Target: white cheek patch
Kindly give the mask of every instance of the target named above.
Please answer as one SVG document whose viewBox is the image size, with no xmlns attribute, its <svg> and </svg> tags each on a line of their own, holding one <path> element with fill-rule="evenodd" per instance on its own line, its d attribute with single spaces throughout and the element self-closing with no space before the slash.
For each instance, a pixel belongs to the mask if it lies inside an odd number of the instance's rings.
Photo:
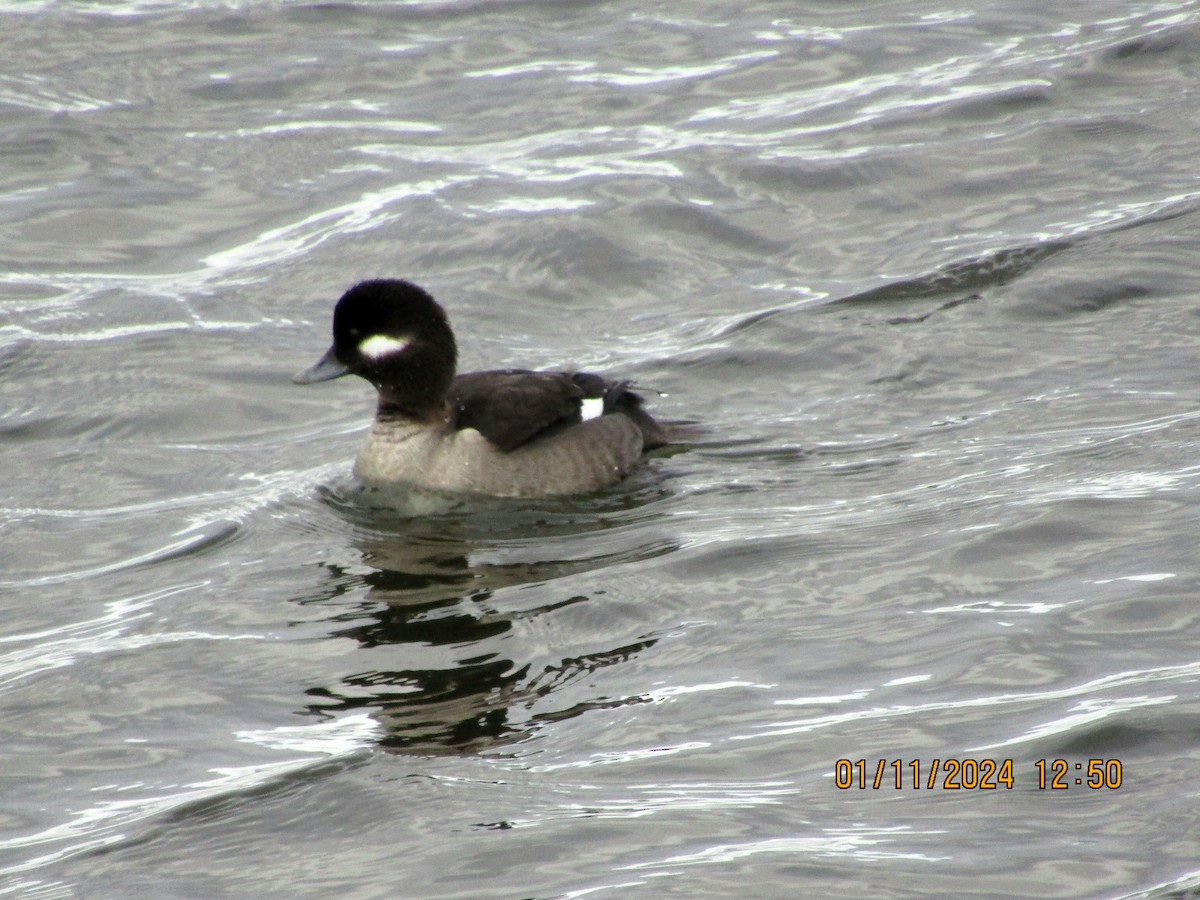
<svg viewBox="0 0 1200 900">
<path fill-rule="evenodd" d="M 604 402 L 603 398 L 584 398 L 581 402 L 581 417 L 584 422 L 598 417 L 603 414 Z"/>
<path fill-rule="evenodd" d="M 384 335 L 375 335 L 365 339 L 360 343 L 358 348 L 361 355 L 370 359 L 376 360 L 389 355 L 402 352 L 410 343 L 409 338 L 400 338 Z"/>
</svg>

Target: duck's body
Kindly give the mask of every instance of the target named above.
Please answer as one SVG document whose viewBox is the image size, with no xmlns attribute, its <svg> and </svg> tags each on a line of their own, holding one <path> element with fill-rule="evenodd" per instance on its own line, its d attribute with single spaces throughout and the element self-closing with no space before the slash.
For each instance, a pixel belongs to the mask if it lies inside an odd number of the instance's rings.
<svg viewBox="0 0 1200 900">
<path fill-rule="evenodd" d="M 355 373 L 369 380 L 379 391 L 377 414 L 354 467 L 357 478 L 370 487 L 400 486 L 503 497 L 547 496 L 593 492 L 616 482 L 635 468 L 644 451 L 666 443 L 662 430 L 642 408 L 640 397 L 628 389 L 629 382 L 612 382 L 594 374 L 511 370 L 486 371 L 455 376 L 456 349 L 452 332 L 440 306 L 423 290 L 404 280 L 379 280 L 360 283 L 342 296 L 334 313 L 334 344 L 319 363 L 295 376 L 297 383 L 310 383 Z"/>
<path fill-rule="evenodd" d="M 595 491 L 616 482 L 633 470 L 641 458 L 644 440 L 637 426 L 624 416 L 608 415 L 573 426 L 553 436 L 530 441 L 505 452 L 473 428 L 457 429 L 450 419 L 433 426 L 377 416 L 357 457 L 355 473 L 364 484 L 377 487 L 402 483 L 429 490 L 460 491 L 503 497 L 574 494 Z"/>
</svg>

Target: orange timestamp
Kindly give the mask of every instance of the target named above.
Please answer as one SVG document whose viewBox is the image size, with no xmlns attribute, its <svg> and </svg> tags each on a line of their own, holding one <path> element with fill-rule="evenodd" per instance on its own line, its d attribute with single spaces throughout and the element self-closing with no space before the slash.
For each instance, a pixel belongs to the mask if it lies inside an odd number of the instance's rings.
<svg viewBox="0 0 1200 900">
<path fill-rule="evenodd" d="M 901 789 L 986 790 L 1013 789 L 1017 781 L 1013 759 L 934 758 L 927 761 L 913 759 L 908 761 L 879 759 L 872 764 L 865 760 L 838 759 L 834 767 L 835 786 L 839 789 Z M 1037 775 L 1037 787 L 1041 790 L 1065 790 L 1074 787 L 1096 790 L 1115 790 L 1123 784 L 1123 765 L 1118 759 L 1092 759 L 1073 763 L 1065 759 L 1038 759 L 1031 764 Z"/>
</svg>

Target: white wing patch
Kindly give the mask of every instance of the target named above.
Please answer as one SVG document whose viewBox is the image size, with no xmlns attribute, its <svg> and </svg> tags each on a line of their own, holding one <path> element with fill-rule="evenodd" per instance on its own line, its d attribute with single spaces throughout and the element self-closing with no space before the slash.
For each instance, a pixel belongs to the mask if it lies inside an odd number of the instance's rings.
<svg viewBox="0 0 1200 900">
<path fill-rule="evenodd" d="M 410 344 L 410 339 L 383 335 L 374 335 L 363 340 L 359 345 L 360 354 L 372 360 L 377 360 L 383 357 L 403 351 Z"/>
<path fill-rule="evenodd" d="M 598 417 L 603 413 L 604 402 L 603 398 L 584 398 L 581 402 L 581 417 L 584 422 Z"/>
</svg>

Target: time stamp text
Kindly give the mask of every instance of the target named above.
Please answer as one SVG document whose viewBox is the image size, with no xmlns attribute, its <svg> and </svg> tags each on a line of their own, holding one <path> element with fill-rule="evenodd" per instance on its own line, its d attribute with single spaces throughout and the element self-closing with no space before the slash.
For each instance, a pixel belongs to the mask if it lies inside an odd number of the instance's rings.
<svg viewBox="0 0 1200 900">
<path fill-rule="evenodd" d="M 934 758 L 927 760 L 894 760 L 838 759 L 834 766 L 835 786 L 843 790 L 921 789 L 928 790 L 1011 790 L 1019 783 L 1033 782 L 1039 790 L 1114 790 L 1121 787 L 1123 780 L 1123 765 L 1118 759 L 1091 759 L 1076 761 L 1061 759 L 1038 759 L 1019 770 L 1012 759 Z"/>
</svg>

